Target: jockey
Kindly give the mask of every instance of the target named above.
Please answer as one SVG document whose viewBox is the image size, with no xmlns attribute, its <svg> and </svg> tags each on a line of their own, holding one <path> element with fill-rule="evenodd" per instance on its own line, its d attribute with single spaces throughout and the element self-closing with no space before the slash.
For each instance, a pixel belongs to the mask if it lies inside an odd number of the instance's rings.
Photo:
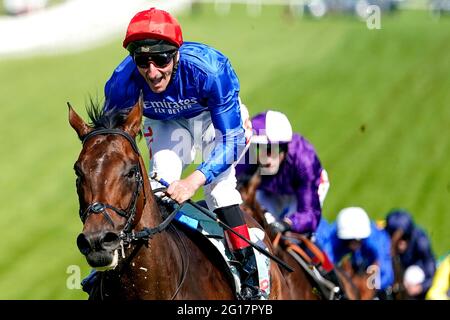
<svg viewBox="0 0 450 320">
<path fill-rule="evenodd" d="M 422 283 L 414 287 L 409 287 L 410 291 L 408 295 L 423 299 L 431 286 L 434 273 L 436 269 L 436 264 L 430 241 L 426 233 L 414 223 L 412 217 L 406 210 L 396 209 L 390 211 L 386 218 L 386 230 L 390 235 L 392 239 L 392 243 L 395 244 L 394 252 L 398 253 L 402 267 L 405 271 L 410 266 L 415 265 L 419 266 L 425 273 L 425 277 Z"/>
<path fill-rule="evenodd" d="M 354 269 L 368 271 L 368 267 L 372 265 L 377 265 L 380 271 L 374 274 L 374 288 L 377 289 L 377 293 L 380 298 L 386 298 L 394 281 L 394 276 L 389 248 L 390 248 L 390 239 L 387 233 L 377 228 L 375 223 L 371 222 L 367 214 L 362 208 L 356 207 L 350 207 L 341 210 L 337 216 L 336 223 L 332 224 L 327 232 L 319 232 L 317 236 L 329 258 L 337 265 L 346 255 L 351 254 L 352 264 Z"/>
<path fill-rule="evenodd" d="M 117 67 L 105 86 L 105 110 L 132 107 L 143 93 L 144 134 L 149 151 L 150 165 L 150 172 L 155 172 L 170 184 L 166 193 L 180 204 L 191 198 L 199 188 L 204 186 L 205 198 L 208 208 L 216 213 L 219 219 L 245 238 L 250 239 L 248 229 L 239 206 L 242 200 L 236 188 L 235 170 L 233 165 L 245 145 L 243 122 L 241 118 L 239 96 L 240 86 L 238 78 L 228 58 L 215 49 L 204 44 L 183 41 L 181 26 L 168 12 L 154 8 L 137 13 L 130 21 L 123 44 L 129 54 Z M 225 231 L 230 250 L 239 263 L 238 268 L 242 279 L 241 294 L 243 299 L 254 299 L 260 294 L 254 251 L 250 245 L 229 231 Z M 195 149 L 200 149 L 204 160 L 193 173 L 181 180 L 182 170 L 195 160 Z M 160 187 L 159 183 L 152 181 L 152 188 Z"/>
<path fill-rule="evenodd" d="M 291 124 L 285 114 L 277 111 L 268 110 L 253 117 L 250 123 L 245 123 L 246 136 L 249 137 L 248 131 L 253 133 L 249 139 L 253 152 L 248 152 L 245 158 L 236 165 L 237 177 L 241 184 L 250 179 L 257 171 L 261 178 L 261 182 L 256 190 L 256 200 L 265 212 L 264 214 L 272 235 L 289 231 L 303 234 L 309 237 L 313 235 L 321 220 L 322 206 L 328 190 L 329 184 L 327 172 L 323 168 L 313 145 L 299 134 L 293 132 Z M 331 263 L 327 260 L 319 270 L 326 279 L 338 286 L 339 281 Z M 248 114 L 247 108 L 243 104 L 241 109 L 244 114 Z"/>
<path fill-rule="evenodd" d="M 251 124 L 254 131 L 250 141 L 254 149 L 256 148 L 257 159 L 252 159 L 252 155 L 236 166 L 237 175 L 238 179 L 258 170 L 261 177 L 261 182 L 256 193 L 257 202 L 266 210 L 265 217 L 274 233 L 291 230 L 295 232 L 311 235 L 316 229 L 321 218 L 321 207 L 329 187 L 327 173 L 323 168 L 312 144 L 299 134 L 292 132 L 292 128 L 287 116 L 280 112 L 270 110 L 252 117 Z"/>
</svg>

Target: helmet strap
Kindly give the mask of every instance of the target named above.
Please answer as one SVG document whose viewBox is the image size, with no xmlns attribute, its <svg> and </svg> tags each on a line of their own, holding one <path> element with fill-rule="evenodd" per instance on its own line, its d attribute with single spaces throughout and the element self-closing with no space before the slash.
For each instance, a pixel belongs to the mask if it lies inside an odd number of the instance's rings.
<svg viewBox="0 0 450 320">
<path fill-rule="evenodd" d="M 175 76 L 179 66 L 179 60 L 178 58 L 179 54 L 179 50 L 176 55 L 173 58 L 173 69 L 172 71 L 170 80 L 168 85 L 170 85 L 172 82 Z"/>
</svg>

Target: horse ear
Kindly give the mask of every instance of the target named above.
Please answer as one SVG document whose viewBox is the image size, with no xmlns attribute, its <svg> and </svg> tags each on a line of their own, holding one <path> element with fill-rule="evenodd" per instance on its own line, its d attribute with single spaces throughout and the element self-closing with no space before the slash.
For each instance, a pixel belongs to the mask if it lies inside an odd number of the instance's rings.
<svg viewBox="0 0 450 320">
<path fill-rule="evenodd" d="M 125 131 L 130 134 L 133 138 L 137 136 L 141 129 L 142 116 L 143 106 L 143 100 L 142 95 L 141 95 L 138 101 L 132 108 L 128 115 L 124 125 L 124 131 Z"/>
<path fill-rule="evenodd" d="M 72 127 L 77 133 L 80 140 L 82 140 L 85 135 L 92 131 L 92 128 L 87 124 L 84 121 L 74 110 L 69 102 L 67 102 L 68 107 L 69 111 L 69 122 Z"/>
</svg>

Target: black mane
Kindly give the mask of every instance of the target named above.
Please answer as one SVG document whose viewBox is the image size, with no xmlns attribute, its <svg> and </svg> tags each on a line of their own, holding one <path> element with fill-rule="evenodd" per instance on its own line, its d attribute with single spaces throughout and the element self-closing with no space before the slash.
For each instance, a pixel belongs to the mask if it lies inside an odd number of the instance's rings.
<svg viewBox="0 0 450 320">
<path fill-rule="evenodd" d="M 89 125 L 95 130 L 102 129 L 112 129 L 121 127 L 126 121 L 128 113 L 131 111 L 132 107 L 128 108 L 113 108 L 105 110 L 104 106 L 97 100 L 95 100 L 90 97 L 89 102 L 86 108 L 90 121 Z M 141 137 L 142 136 L 142 132 L 140 131 L 138 136 Z"/>
<path fill-rule="evenodd" d="M 131 109 L 132 108 L 126 109 L 113 108 L 111 109 L 105 110 L 98 100 L 93 100 L 90 96 L 89 103 L 86 107 L 87 113 L 89 117 L 90 121 L 89 125 L 94 129 L 113 129 L 119 127 L 125 123 L 126 117 Z"/>
</svg>

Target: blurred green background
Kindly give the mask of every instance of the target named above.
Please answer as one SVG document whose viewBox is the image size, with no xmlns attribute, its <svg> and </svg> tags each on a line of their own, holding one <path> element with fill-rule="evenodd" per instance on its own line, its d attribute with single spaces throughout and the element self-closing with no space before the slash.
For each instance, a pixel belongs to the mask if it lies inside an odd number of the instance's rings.
<svg viewBox="0 0 450 320">
<path fill-rule="evenodd" d="M 382 219 L 390 208 L 402 207 L 411 211 L 415 219 L 430 235 L 436 255 L 442 255 L 449 250 L 450 138 L 450 19 L 432 20 L 425 11 L 406 11 L 391 15 L 382 15 L 382 30 L 368 30 L 365 23 L 350 17 L 331 17 L 320 21 L 286 16 L 282 7 L 263 7 L 261 16 L 249 17 L 244 6 L 233 5 L 229 15 L 219 16 L 207 5 L 198 13 L 177 15 L 183 27 L 185 40 L 203 42 L 219 49 L 229 57 L 241 81 L 241 97 L 252 114 L 271 107 L 288 114 L 294 128 L 314 144 L 330 177 L 331 185 L 324 207 L 324 216 L 332 221 L 341 208 L 352 205 L 363 206 L 373 219 Z M 78 204 L 72 167 L 81 149 L 80 143 L 68 123 L 66 101 L 70 101 L 80 115 L 86 117 L 85 104 L 90 94 L 102 98 L 104 84 L 116 66 L 126 55 L 119 36 L 110 44 L 81 53 L 16 59 L 10 58 L 0 60 L 0 107 L 3 112 L 0 139 L 2 148 L 0 190 L 0 227 L 3 239 L 0 243 L 0 299 L 84 299 L 88 297 L 80 290 L 67 288 L 68 268 L 73 265 L 81 267 L 81 277 L 85 276 L 90 269 L 77 249 L 75 240 L 82 227 L 78 214 Z M 143 139 L 139 145 L 145 150 Z"/>
</svg>

